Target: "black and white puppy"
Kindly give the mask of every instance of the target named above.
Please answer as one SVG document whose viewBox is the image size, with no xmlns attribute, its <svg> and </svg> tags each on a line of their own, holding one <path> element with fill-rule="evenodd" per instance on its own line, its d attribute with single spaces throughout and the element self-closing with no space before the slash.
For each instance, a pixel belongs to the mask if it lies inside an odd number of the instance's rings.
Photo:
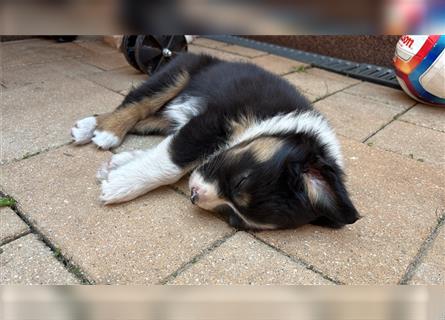
<svg viewBox="0 0 445 320">
<path fill-rule="evenodd" d="M 250 63 L 228 62 L 209 56 L 185 53 L 178 56 L 140 86 L 129 93 L 119 107 L 113 112 L 78 120 L 71 133 L 76 144 L 83 144 L 91 141 L 101 148 L 108 149 L 119 145 L 127 133 L 146 134 L 159 133 L 168 135 L 160 144 L 150 150 L 127 152 L 114 155 L 98 172 L 102 191 L 100 200 L 107 204 L 129 201 L 160 186 L 174 183 L 187 173 L 192 171 L 189 183 L 192 203 L 211 211 L 223 206 L 231 208 L 230 222 L 234 227 L 260 229 L 292 228 L 309 223 L 337 228 L 354 222 L 360 217 L 350 199 L 344 184 L 343 164 L 339 144 L 329 124 L 290 83 Z"/>
</svg>

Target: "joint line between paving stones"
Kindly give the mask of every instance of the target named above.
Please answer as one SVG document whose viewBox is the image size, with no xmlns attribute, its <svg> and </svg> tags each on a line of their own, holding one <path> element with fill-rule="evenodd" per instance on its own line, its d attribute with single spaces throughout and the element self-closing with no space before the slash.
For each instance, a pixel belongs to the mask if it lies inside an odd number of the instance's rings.
<svg viewBox="0 0 445 320">
<path fill-rule="evenodd" d="M 362 143 L 365 143 L 374 136 L 395 121 L 400 117 L 413 108 L 418 104 L 416 102 L 413 106 L 409 107 L 406 109 L 397 114 L 388 122 L 371 134 L 362 141 Z"/>
<path fill-rule="evenodd" d="M 335 94 L 343 91 L 358 85 L 362 83 L 362 81 L 360 81 L 360 82 L 352 84 L 339 90 L 333 92 L 320 97 L 313 101 L 312 104 L 316 104 L 315 103 L 325 99 Z M 354 78 L 349 77 L 349 78 L 354 79 Z M 302 92 L 303 94 L 304 96 L 304 92 Z"/>
<path fill-rule="evenodd" d="M 14 236 L 10 237 L 7 238 L 0 243 L 0 247 L 12 242 L 21 238 L 22 237 L 27 235 L 31 233 L 30 229 L 20 233 Z"/>
<path fill-rule="evenodd" d="M 317 269 L 311 264 L 300 258 L 292 256 L 282 250 L 271 244 L 263 240 L 251 232 L 249 232 L 255 239 L 266 245 L 275 251 L 287 257 L 293 262 L 297 264 L 301 265 L 305 268 L 319 275 L 326 280 L 338 285 L 343 285 L 346 284 L 329 276 L 325 274 L 321 271 Z"/>
<path fill-rule="evenodd" d="M 295 73 L 302 73 L 306 72 L 306 71 L 314 68 L 313 66 L 309 65 L 302 66 L 304 67 L 304 71 L 293 70 L 279 75 L 281 77 L 287 76 Z"/>
<path fill-rule="evenodd" d="M 35 152 L 33 153 L 27 153 L 20 158 L 17 158 L 1 163 L 1 165 L 4 165 L 18 162 L 24 160 L 32 158 L 35 156 L 42 154 L 44 154 L 47 152 L 56 150 L 65 146 L 69 145 L 73 143 L 72 141 L 64 143 L 63 144 L 46 148 L 43 149 Z"/>
<path fill-rule="evenodd" d="M 429 250 L 432 246 L 439 233 L 441 228 L 445 225 L 445 210 L 438 218 L 438 222 L 430 234 L 422 244 L 413 260 L 408 266 L 405 273 L 400 280 L 398 284 L 405 285 L 412 279 L 419 266 L 423 261 Z"/>
<path fill-rule="evenodd" d="M 212 243 L 209 247 L 206 248 L 196 255 L 190 260 L 182 265 L 175 271 L 163 279 L 157 284 L 166 284 L 174 279 L 181 274 L 189 269 L 195 264 L 212 252 L 218 248 L 228 240 L 235 235 L 237 231 L 235 230 L 230 233 Z"/>
<path fill-rule="evenodd" d="M 441 133 L 445 133 L 445 130 L 438 129 L 430 127 L 420 124 L 415 123 L 410 121 L 408 121 L 404 119 L 398 119 L 398 121 L 406 123 L 420 127 L 431 130 L 436 131 Z"/>
<path fill-rule="evenodd" d="M 11 208 L 29 228 L 31 230 L 27 233 L 32 233 L 37 235 L 44 244 L 52 251 L 53 255 L 67 270 L 69 272 L 83 284 L 94 284 L 94 282 L 90 280 L 85 276 L 85 272 L 81 270 L 81 268 L 75 264 L 69 259 L 65 257 L 55 245 L 32 223 L 22 212 L 17 205 L 12 206 Z M 0 196 L 7 196 L 1 191 L 0 191 Z"/>
</svg>

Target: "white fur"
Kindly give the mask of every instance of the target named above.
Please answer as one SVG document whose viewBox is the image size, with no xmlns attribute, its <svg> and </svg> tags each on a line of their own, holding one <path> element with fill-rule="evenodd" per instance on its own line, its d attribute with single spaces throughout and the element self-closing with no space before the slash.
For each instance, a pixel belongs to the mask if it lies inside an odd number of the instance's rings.
<svg viewBox="0 0 445 320">
<path fill-rule="evenodd" d="M 113 155 L 111 159 L 107 162 L 104 162 L 98 171 L 96 175 L 96 177 L 99 181 L 106 180 L 108 177 L 109 172 L 129 162 L 134 159 L 138 156 L 142 155 L 145 152 L 141 150 L 135 150 L 133 151 L 123 152 Z"/>
<path fill-rule="evenodd" d="M 109 149 L 118 146 L 120 143 L 120 139 L 112 133 L 107 131 L 94 130 L 94 136 L 92 140 L 94 144 L 95 144 L 102 149 Z"/>
<path fill-rule="evenodd" d="M 236 137 L 230 142 L 230 146 L 233 146 L 241 142 L 255 138 L 262 135 L 270 135 L 289 132 L 300 133 L 311 133 L 315 134 L 322 144 L 326 145 L 330 156 L 334 158 L 339 166 L 343 168 L 343 161 L 340 148 L 340 145 L 332 129 L 329 125 L 326 119 L 316 112 L 314 111 L 308 111 L 304 113 L 298 113 L 294 112 L 286 114 L 283 114 L 267 119 L 258 122 L 244 131 L 240 136 Z"/>
<path fill-rule="evenodd" d="M 163 185 L 171 184 L 177 181 L 187 172 L 173 163 L 170 157 L 169 149 L 172 136 L 169 136 L 158 145 L 152 149 L 137 154 L 135 158 L 109 172 L 106 180 L 102 181 L 102 192 L 100 200 L 107 204 L 123 202 L 131 200 L 156 188 Z"/>
<path fill-rule="evenodd" d="M 195 170 L 190 177 L 189 184 L 189 188 L 197 187 L 204 193 L 201 193 L 198 202 L 196 203 L 200 208 L 211 211 L 217 207 L 223 205 L 228 205 L 249 227 L 263 230 L 270 229 L 275 229 L 276 226 L 268 224 L 258 224 L 248 219 L 239 212 L 234 205 L 230 201 L 223 199 L 218 196 L 218 192 L 217 188 L 215 184 L 206 182 L 200 174 Z"/>
<path fill-rule="evenodd" d="M 201 175 L 195 170 L 190 177 L 189 181 L 189 185 L 190 191 L 192 187 L 198 188 L 199 198 L 196 204 L 200 207 L 206 210 L 212 210 L 220 205 L 226 204 L 226 201 L 218 196 L 218 192 L 216 184 L 206 182 Z"/>
<path fill-rule="evenodd" d="M 96 119 L 95 117 L 88 117 L 77 121 L 75 125 L 71 130 L 71 134 L 73 138 L 74 142 L 74 144 L 85 144 L 90 142 L 97 124 Z"/>
<path fill-rule="evenodd" d="M 175 98 L 172 102 L 165 107 L 164 115 L 170 120 L 178 124 L 177 129 L 182 127 L 194 117 L 200 113 L 204 106 L 204 102 L 202 98 L 185 96 L 180 96 Z"/>
</svg>

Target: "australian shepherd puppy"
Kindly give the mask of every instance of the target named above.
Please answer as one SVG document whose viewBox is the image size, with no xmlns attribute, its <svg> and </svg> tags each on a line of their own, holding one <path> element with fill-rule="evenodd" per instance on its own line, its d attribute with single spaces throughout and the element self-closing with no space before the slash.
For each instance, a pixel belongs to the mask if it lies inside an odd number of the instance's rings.
<svg viewBox="0 0 445 320">
<path fill-rule="evenodd" d="M 236 62 L 226 62 L 210 56 L 185 53 L 179 55 L 141 85 L 129 93 L 115 111 L 79 120 L 71 130 L 75 144 L 93 143 L 104 150 L 120 145 L 127 133 L 144 134 L 164 133 L 167 137 L 155 148 L 115 154 L 98 172 L 98 178 L 101 182 L 101 201 L 106 204 L 118 203 L 131 200 L 161 186 L 175 183 L 188 172 L 192 171 L 189 182 L 192 203 L 206 210 L 229 209 L 229 221 L 232 226 L 242 229 L 263 229 L 292 228 L 309 223 L 336 228 L 355 222 L 359 216 L 349 197 L 344 184 L 343 164 L 339 144 L 329 124 L 293 86 L 283 79 L 252 64 Z"/>
</svg>

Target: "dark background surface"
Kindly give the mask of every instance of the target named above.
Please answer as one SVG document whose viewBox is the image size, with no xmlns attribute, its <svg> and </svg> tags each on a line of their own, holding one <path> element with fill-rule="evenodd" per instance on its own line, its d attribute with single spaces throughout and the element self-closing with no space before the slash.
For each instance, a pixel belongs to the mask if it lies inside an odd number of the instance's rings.
<svg viewBox="0 0 445 320">
<path fill-rule="evenodd" d="M 400 37 L 396 35 L 384 36 L 299 36 L 245 36 L 254 40 L 272 43 L 283 46 L 325 55 L 338 58 L 349 60 L 361 63 L 368 63 L 393 68 L 392 61 L 397 41 Z"/>
</svg>

